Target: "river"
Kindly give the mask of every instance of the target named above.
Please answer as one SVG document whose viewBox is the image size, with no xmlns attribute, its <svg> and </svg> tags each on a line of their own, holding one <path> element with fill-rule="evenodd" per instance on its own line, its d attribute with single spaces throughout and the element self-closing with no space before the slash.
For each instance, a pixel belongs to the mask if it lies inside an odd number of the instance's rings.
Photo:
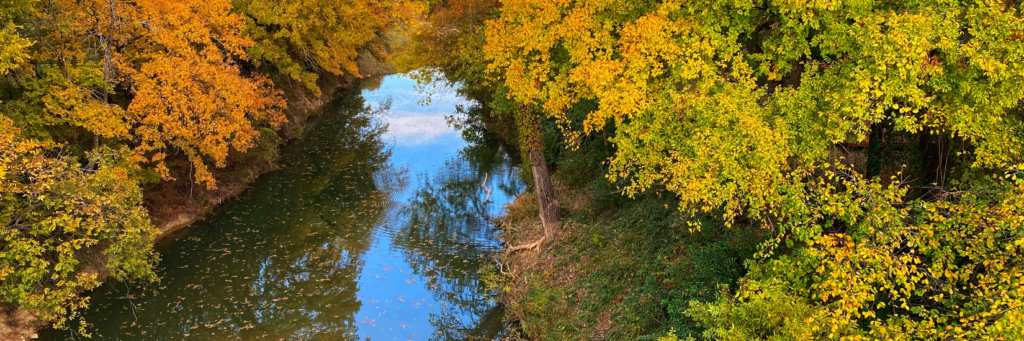
<svg viewBox="0 0 1024 341">
<path fill-rule="evenodd" d="M 459 118 L 458 110 L 474 106 L 450 90 L 435 90 L 428 104 L 412 79 L 402 75 L 385 76 L 378 88 L 342 93 L 299 139 L 282 148 L 281 169 L 261 178 L 247 191 L 183 233 L 158 246 L 162 258 L 158 266 L 159 283 L 137 284 L 110 281 L 91 293 L 91 307 L 82 313 L 94 340 L 442 340 L 495 339 L 504 331 L 503 312 L 483 284 L 482 273 L 493 267 L 492 255 L 500 251 L 497 229 L 489 221 L 500 214 L 503 205 L 524 189 L 516 161 L 504 146 L 474 124 L 450 126 L 445 117 Z M 41 340 L 82 339 L 75 331 L 48 329 Z"/>
</svg>

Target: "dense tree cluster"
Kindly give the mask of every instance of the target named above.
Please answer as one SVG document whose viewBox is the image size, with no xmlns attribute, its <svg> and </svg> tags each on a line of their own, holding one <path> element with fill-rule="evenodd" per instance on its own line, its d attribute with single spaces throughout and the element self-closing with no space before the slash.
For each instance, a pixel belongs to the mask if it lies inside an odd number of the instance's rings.
<svg viewBox="0 0 1024 341">
<path fill-rule="evenodd" d="M 186 0 L 6 0 L 0 1 L 0 303 L 31 309 L 41 318 L 61 325 L 88 301 L 77 295 L 98 285 L 102 273 L 118 278 L 153 279 L 154 254 L 150 245 L 156 233 L 142 204 L 141 179 L 158 177 L 169 181 L 183 163 L 195 182 L 213 190 L 218 185 L 212 167 L 226 167 L 230 153 L 244 153 L 286 121 L 284 96 L 271 78 L 296 79 L 315 91 L 317 76 L 324 73 L 360 75 L 354 61 L 362 50 L 383 54 L 383 31 L 400 21 L 412 18 L 415 8 L 403 1 L 270 1 Z M 174 166 L 168 159 L 185 159 Z"/>
<path fill-rule="evenodd" d="M 1021 338 L 1024 324 L 1021 248 L 1024 243 L 1024 181 L 1021 177 L 1024 154 L 1024 21 L 1020 4 L 1001 1 L 695 1 L 519 0 L 490 5 L 491 18 L 460 35 L 442 29 L 427 35 L 446 35 L 449 43 L 469 41 L 481 29 L 484 41 L 476 46 L 486 58 L 473 64 L 497 96 L 509 99 L 520 111 L 520 127 L 538 119 L 553 121 L 562 131 L 564 147 L 572 149 L 593 133 L 610 132 L 615 151 L 608 161 L 607 176 L 631 196 L 654 190 L 674 193 L 685 215 L 716 215 L 724 225 L 758 225 L 769 241 L 746 263 L 749 271 L 734 293 L 724 292 L 717 302 L 694 302 L 687 314 L 702 324 L 709 339 L 927 338 L 934 339 Z M 480 53 L 473 48 L 461 48 L 457 55 L 425 60 L 425 64 L 441 67 L 464 64 Z M 458 8 L 485 1 L 449 1 L 437 7 Z"/>
<path fill-rule="evenodd" d="M 606 176 L 631 196 L 654 191 L 674 194 L 684 215 L 715 216 L 722 225 L 758 226 L 766 241 L 748 261 L 745 278 L 713 302 L 693 302 L 685 313 L 702 327 L 706 339 L 1018 339 L 1024 336 L 1024 154 L 1024 20 L 1021 5 L 1006 1 L 862 0 L 836 1 L 658 1 L 562 0 L 328 1 L 0 0 L 0 257 L 0 293 L 4 302 L 35 309 L 46 319 L 60 321 L 85 302 L 75 294 L 98 283 L 83 254 L 104 254 L 98 266 L 120 278 L 152 278 L 152 227 L 140 202 L 139 180 L 146 171 L 171 179 L 171 154 L 186 158 L 197 182 L 213 189 L 217 184 L 210 167 L 225 167 L 229 153 L 249 150 L 261 134 L 284 123 L 285 100 L 268 75 L 300 83 L 316 93 L 320 73 L 359 75 L 355 60 L 362 51 L 383 55 L 382 32 L 401 20 L 423 19 L 398 61 L 405 68 L 442 72 L 472 98 L 490 100 L 487 122 L 511 122 L 530 167 L 545 228 L 557 228 L 559 214 L 547 168 L 545 127 L 557 126 L 562 139 L 558 147 L 572 150 L 599 133 L 614 148 L 605 166 Z M 426 17 L 415 17 L 420 4 L 428 6 Z"/>
</svg>

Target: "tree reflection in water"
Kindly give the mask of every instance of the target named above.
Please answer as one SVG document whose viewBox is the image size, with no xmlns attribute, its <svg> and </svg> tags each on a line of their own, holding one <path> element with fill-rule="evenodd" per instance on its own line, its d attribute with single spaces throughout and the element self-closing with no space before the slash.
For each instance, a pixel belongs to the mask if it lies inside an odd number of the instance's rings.
<svg viewBox="0 0 1024 341">
<path fill-rule="evenodd" d="M 518 176 L 517 161 L 511 158 L 507 148 L 492 136 L 481 136 L 462 149 L 456 157 L 448 159 L 439 171 L 417 174 L 416 190 L 407 203 L 395 216 L 392 240 L 396 249 L 405 250 L 404 256 L 415 272 L 427 278 L 435 300 L 449 303 L 441 314 L 432 314 L 431 321 L 437 331 L 432 340 L 463 340 L 469 335 L 485 339 L 494 338 L 503 328 L 503 313 L 485 290 L 478 272 L 493 264 L 492 255 L 500 249 L 495 226 L 490 220 L 500 212 L 501 206 L 525 188 Z"/>
<path fill-rule="evenodd" d="M 387 340 L 463 340 L 473 336 L 493 339 L 503 331 L 503 312 L 483 289 L 478 271 L 492 265 L 490 256 L 500 248 L 490 218 L 497 215 L 505 202 L 525 188 L 506 148 L 481 130 L 479 124 L 461 120 L 462 138 L 456 137 L 447 155 L 435 152 L 438 141 L 409 145 L 388 145 L 382 113 L 369 110 L 361 94 L 353 92 L 341 97 L 302 137 L 283 149 L 282 169 L 258 181 L 249 191 L 162 248 L 161 284 L 136 287 L 113 281 L 92 294 L 92 308 L 84 313 L 95 340 Z M 79 338 L 70 332 L 47 330 L 42 340 Z M 484 187 L 493 189 L 489 201 Z M 391 84 L 385 79 L 381 92 Z"/>
<path fill-rule="evenodd" d="M 92 295 L 92 308 L 84 314 L 96 340 L 179 340 L 187 337 L 198 340 L 307 339 L 337 340 L 354 339 L 358 329 L 354 313 L 361 308 L 357 278 L 364 265 L 360 257 L 371 247 L 373 227 L 383 220 L 389 194 L 382 191 L 373 177 L 385 166 L 389 154 L 381 136 L 381 126 L 364 107 L 362 98 L 356 93 L 341 98 L 302 138 L 285 149 L 282 169 L 263 178 L 249 191 L 161 250 L 164 259 L 160 265 L 161 283 L 144 287 L 127 287 L 121 283 L 110 282 Z M 62 339 L 73 336 L 67 331 L 52 331 L 43 338 Z"/>
</svg>

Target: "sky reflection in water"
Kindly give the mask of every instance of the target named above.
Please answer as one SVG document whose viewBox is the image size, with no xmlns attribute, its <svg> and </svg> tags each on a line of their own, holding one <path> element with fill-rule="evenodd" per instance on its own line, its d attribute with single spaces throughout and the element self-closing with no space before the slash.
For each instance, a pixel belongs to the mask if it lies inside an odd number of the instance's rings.
<svg viewBox="0 0 1024 341">
<path fill-rule="evenodd" d="M 95 340 L 464 340 L 470 335 L 492 340 L 503 329 L 503 313 L 484 291 L 478 272 L 491 266 L 491 256 L 499 247 L 496 230 L 487 220 L 500 214 L 501 206 L 526 187 L 518 178 L 516 164 L 503 145 L 476 129 L 460 132 L 448 127 L 444 115 L 454 115 L 456 105 L 472 106 L 452 91 L 436 92 L 428 106 L 418 105 L 423 96 L 414 89 L 415 81 L 400 75 L 388 76 L 376 90 L 343 94 L 300 140 L 288 145 L 282 153 L 282 169 L 259 180 L 251 189 L 172 242 L 161 247 L 160 284 L 139 286 L 110 281 L 92 294 L 92 308 L 84 314 Z M 49 330 L 41 339 L 60 340 L 76 337 L 72 332 Z M 386 115 L 363 109 L 386 103 L 390 97 L 391 109 Z"/>
</svg>

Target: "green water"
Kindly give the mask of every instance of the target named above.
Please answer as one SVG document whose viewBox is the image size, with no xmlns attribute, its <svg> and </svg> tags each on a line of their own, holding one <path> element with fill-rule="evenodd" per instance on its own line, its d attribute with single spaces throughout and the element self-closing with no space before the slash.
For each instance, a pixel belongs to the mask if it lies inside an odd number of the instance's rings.
<svg viewBox="0 0 1024 341">
<path fill-rule="evenodd" d="M 83 314 L 94 340 L 454 340 L 498 338 L 504 328 L 502 311 L 483 286 L 479 272 L 493 266 L 492 255 L 500 250 L 495 227 L 487 221 L 498 215 L 503 204 L 525 188 L 517 176 L 517 168 L 503 146 L 473 124 L 463 125 L 467 131 L 455 131 L 445 123 L 445 115 L 457 117 L 456 106 L 472 106 L 451 92 L 435 94 L 430 105 L 419 105 L 422 95 L 413 90 L 414 82 L 400 75 L 386 77 L 379 89 L 350 92 L 339 97 L 299 140 L 291 143 L 282 152 L 282 169 L 260 179 L 252 188 L 179 236 L 159 247 L 162 259 L 158 270 L 161 282 L 145 285 L 109 281 L 91 294 L 91 308 Z M 42 340 L 78 339 L 82 337 L 70 331 L 47 330 Z M 366 107 L 388 102 L 392 105 L 384 114 Z"/>
</svg>

